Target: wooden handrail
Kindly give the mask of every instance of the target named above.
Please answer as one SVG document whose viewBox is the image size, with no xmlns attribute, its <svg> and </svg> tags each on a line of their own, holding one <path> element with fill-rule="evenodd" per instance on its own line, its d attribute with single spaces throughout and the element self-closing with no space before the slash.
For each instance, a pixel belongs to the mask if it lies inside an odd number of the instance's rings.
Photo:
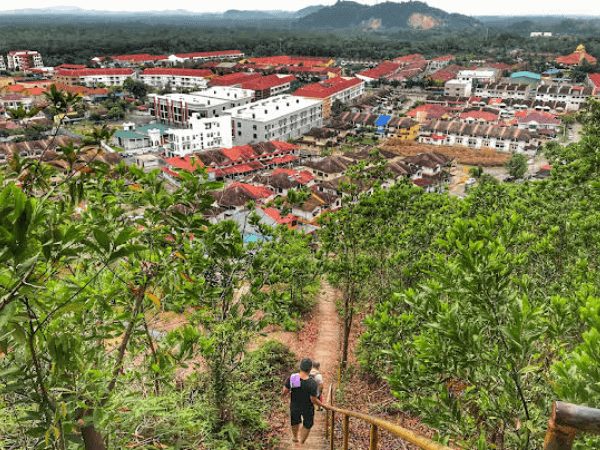
<svg viewBox="0 0 600 450">
<path fill-rule="evenodd" d="M 423 450 L 452 450 L 447 447 L 391 422 L 358 412 L 343 409 L 333 406 L 333 386 L 331 385 L 329 389 L 329 402 L 320 404 L 327 410 L 326 424 L 327 434 L 330 444 L 330 449 L 334 450 L 334 436 L 335 414 L 338 413 L 344 416 L 343 437 L 343 448 L 348 449 L 349 429 L 349 417 L 355 418 L 371 424 L 369 450 L 377 450 L 378 446 L 378 430 L 383 429 L 407 441 L 416 445 Z"/>
<path fill-rule="evenodd" d="M 578 432 L 583 431 L 594 434 L 600 434 L 600 409 L 596 409 L 559 401 L 554 403 L 552 412 L 549 420 L 548 427 L 545 439 L 544 450 L 570 450 Z"/>
</svg>

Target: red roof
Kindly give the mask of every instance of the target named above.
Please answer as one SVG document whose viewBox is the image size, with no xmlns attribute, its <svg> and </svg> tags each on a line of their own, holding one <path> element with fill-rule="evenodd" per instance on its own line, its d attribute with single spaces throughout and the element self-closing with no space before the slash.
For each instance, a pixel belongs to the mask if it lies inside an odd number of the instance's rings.
<svg viewBox="0 0 600 450">
<path fill-rule="evenodd" d="M 190 69 L 168 68 L 148 68 L 143 71 L 142 75 L 157 75 L 176 76 L 197 77 L 202 78 L 211 77 L 215 75 L 211 70 L 205 69 Z"/>
<path fill-rule="evenodd" d="M 582 53 L 583 53 L 583 58 L 592 65 L 596 65 L 597 59 L 587 53 L 583 52 L 575 52 L 569 55 L 556 58 L 556 63 L 566 65 L 579 65 L 580 61 Z"/>
<path fill-rule="evenodd" d="M 358 75 L 366 77 L 373 79 L 378 79 L 378 78 L 394 74 L 403 66 L 399 63 L 387 62 L 383 62 L 378 66 L 372 69 L 365 71 L 359 73 Z"/>
<path fill-rule="evenodd" d="M 12 92 L 19 92 L 25 89 L 25 86 L 17 84 L 13 85 L 9 85 L 4 88 Z"/>
<path fill-rule="evenodd" d="M 417 117 L 417 113 L 422 111 L 426 111 L 426 117 L 432 119 L 438 119 L 447 114 L 448 108 L 440 105 L 434 104 L 424 104 L 408 112 L 406 116 L 413 117 Z"/>
<path fill-rule="evenodd" d="M 269 89 L 280 86 L 290 83 L 296 79 L 293 75 L 286 76 L 280 77 L 274 74 L 273 75 L 257 78 L 252 79 L 242 82 L 242 88 L 247 89 L 258 91 Z"/>
<path fill-rule="evenodd" d="M 256 199 L 260 199 L 267 198 L 273 195 L 273 191 L 269 188 L 265 186 L 258 186 L 242 183 L 235 182 L 229 187 L 234 187 L 238 186 L 242 188 L 247 191 L 250 195 Z"/>
<path fill-rule="evenodd" d="M 295 180 L 302 184 L 307 184 L 315 178 L 311 173 L 305 170 L 299 172 L 292 169 L 276 168 L 272 173 L 272 175 L 276 175 L 280 173 L 284 173 L 291 177 Z"/>
<path fill-rule="evenodd" d="M 436 57 L 438 58 L 434 58 L 430 61 L 446 61 L 454 59 L 454 56 L 452 55 L 443 55 L 445 56 Z"/>
<path fill-rule="evenodd" d="M 550 165 L 544 165 L 539 168 L 541 170 L 551 170 L 552 168 L 552 166 Z"/>
<path fill-rule="evenodd" d="M 34 96 L 38 96 L 43 95 L 43 93 L 47 90 L 43 88 L 39 88 L 35 87 L 37 88 L 29 88 L 27 89 L 30 95 Z"/>
<path fill-rule="evenodd" d="M 201 161 L 195 158 L 194 165 L 192 165 L 191 156 L 188 156 L 182 157 L 176 157 L 168 158 L 164 161 L 166 161 L 167 165 L 185 170 L 192 172 L 194 170 L 198 168 L 204 167 Z"/>
<path fill-rule="evenodd" d="M 246 160 L 255 158 L 259 155 L 248 145 L 244 146 L 238 146 L 227 149 L 224 148 L 220 150 L 224 155 L 232 161 Z"/>
<path fill-rule="evenodd" d="M 175 172 L 167 167 L 161 167 L 161 171 L 162 171 L 166 173 L 171 176 L 179 178 L 180 176 L 180 174 L 176 172 Z"/>
<path fill-rule="evenodd" d="M 293 94 L 296 96 L 301 96 L 311 98 L 316 98 L 323 99 L 331 96 L 339 92 L 361 84 L 363 80 L 356 78 L 335 77 L 327 80 L 300 88 Z"/>
<path fill-rule="evenodd" d="M 447 67 L 436 72 L 430 76 L 431 79 L 436 80 L 440 80 L 445 82 L 455 78 L 459 71 L 463 70 L 463 67 L 458 65 L 454 64 Z"/>
<path fill-rule="evenodd" d="M 541 124 L 558 125 L 562 122 L 560 119 L 553 118 L 552 116 L 549 117 L 545 115 L 540 114 L 536 112 L 537 113 L 531 113 L 526 116 L 519 119 L 519 123 L 528 123 L 534 121 Z"/>
<path fill-rule="evenodd" d="M 266 65 L 271 66 L 275 65 L 290 66 L 301 66 L 306 67 L 323 66 L 327 64 L 331 61 L 331 58 L 316 58 L 296 56 L 281 55 L 281 56 L 266 57 L 260 58 L 252 58 L 247 60 L 254 64 Z"/>
<path fill-rule="evenodd" d="M 264 208 L 263 211 L 277 223 L 281 225 L 286 225 L 291 228 L 292 227 L 291 223 L 298 220 L 293 214 L 289 214 L 285 216 L 282 216 L 279 210 L 272 208 Z"/>
<path fill-rule="evenodd" d="M 481 119 L 487 121 L 497 121 L 499 116 L 490 112 L 484 111 L 470 111 L 468 112 L 464 112 L 460 114 L 460 118 L 465 119 L 470 118 L 477 119 Z"/>
<path fill-rule="evenodd" d="M 226 75 L 215 77 L 210 80 L 210 84 L 214 86 L 230 86 L 240 84 L 244 81 L 263 77 L 258 73 L 252 73 L 252 74 L 240 72 L 238 73 L 226 74 Z M 213 63 L 208 63 L 204 65 L 215 64 Z"/>
<path fill-rule="evenodd" d="M 588 74 L 588 77 L 593 86 L 597 88 L 600 87 L 600 73 L 591 73 L 593 74 Z"/>
<path fill-rule="evenodd" d="M 119 55 L 109 57 L 114 60 L 140 62 L 148 61 L 165 60 L 169 58 L 165 55 L 152 55 L 146 53 L 146 54 Z"/>
<path fill-rule="evenodd" d="M 134 74 L 134 70 L 129 68 L 107 68 L 103 69 L 99 68 L 100 69 L 92 69 L 70 70 L 58 70 L 56 73 L 57 76 L 77 77 L 96 76 L 109 76 L 126 75 L 130 76 Z"/>
<path fill-rule="evenodd" d="M 426 187 L 437 183 L 433 180 L 432 179 L 418 178 L 413 180 L 412 179 L 413 184 L 414 184 L 420 187 Z"/>
<path fill-rule="evenodd" d="M 406 63 L 412 62 L 417 60 L 421 60 L 425 59 L 423 55 L 416 53 L 417 54 L 413 54 L 400 57 L 394 59 L 395 62 Z"/>
<path fill-rule="evenodd" d="M 174 55 L 180 58 L 200 58 L 207 57 L 236 55 L 238 54 L 243 55 L 243 52 L 236 50 L 225 50 L 223 51 L 202 52 L 190 53 L 186 53 L 176 54 Z"/>
<path fill-rule="evenodd" d="M 85 69 L 86 67 L 86 65 L 67 64 L 62 64 L 60 65 L 55 67 L 54 69 L 72 69 L 70 70 L 77 69 Z"/>
</svg>

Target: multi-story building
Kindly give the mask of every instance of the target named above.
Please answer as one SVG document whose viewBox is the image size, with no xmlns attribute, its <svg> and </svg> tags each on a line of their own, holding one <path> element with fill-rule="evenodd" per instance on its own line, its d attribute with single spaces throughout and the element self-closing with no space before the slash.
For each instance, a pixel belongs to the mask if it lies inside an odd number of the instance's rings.
<svg viewBox="0 0 600 450">
<path fill-rule="evenodd" d="M 322 101 L 287 95 L 281 95 L 232 109 L 225 113 L 231 116 L 233 131 L 233 145 L 242 145 L 269 140 L 279 140 L 284 141 L 288 139 L 297 137 L 307 132 L 312 128 L 322 126 L 323 119 L 322 114 Z"/>
<path fill-rule="evenodd" d="M 563 85 L 561 86 L 543 85 L 538 87 L 535 98 L 536 100 L 548 102 L 555 102 L 557 101 L 566 103 L 566 109 L 571 110 L 578 110 L 583 103 L 591 96 L 594 94 L 594 87 L 583 86 Z"/>
<path fill-rule="evenodd" d="M 8 53 L 7 58 L 7 66 L 8 70 L 15 71 L 22 71 L 31 68 L 38 68 L 43 66 L 42 56 L 36 51 L 24 50 L 18 51 L 12 51 Z"/>
<path fill-rule="evenodd" d="M 136 79 L 136 73 L 133 69 L 127 68 L 116 68 L 112 69 L 85 69 L 77 70 L 61 69 L 56 71 L 54 78 L 55 82 L 70 86 L 76 86 L 80 85 L 92 87 L 102 84 L 106 86 L 123 86 L 126 79 L 129 78 Z"/>
<path fill-rule="evenodd" d="M 168 94 L 162 95 L 152 94 L 148 95 L 150 104 L 150 113 L 155 116 L 158 121 L 162 123 L 176 125 L 186 128 L 190 125 L 190 119 L 194 114 L 198 114 L 199 118 L 206 118 L 219 117 L 223 115 L 225 110 L 245 105 L 251 102 L 254 96 L 254 91 L 237 88 L 227 87 L 216 86 L 189 94 Z"/>
<path fill-rule="evenodd" d="M 238 61 L 244 58 L 244 53 L 238 50 L 227 50 L 223 51 L 203 52 L 189 53 L 185 53 L 170 55 L 167 59 L 172 63 L 181 63 L 189 60 L 201 62 L 213 61 L 228 60 Z"/>
<path fill-rule="evenodd" d="M 365 82 L 359 78 L 347 77 L 337 77 L 300 88 L 293 95 L 311 99 L 321 100 L 323 104 L 323 118 L 328 118 L 331 114 L 331 108 L 336 101 L 343 103 L 347 103 L 363 94 L 365 89 Z"/>
<path fill-rule="evenodd" d="M 481 83 L 488 83 L 496 81 L 499 71 L 496 69 L 489 69 L 481 68 L 483 69 L 469 70 L 463 70 L 458 73 L 456 78 L 461 81 L 465 81 L 472 82 L 476 80 Z"/>
<path fill-rule="evenodd" d="M 4 59 L 4 56 L 2 55 L 0 55 L 0 71 L 6 71 L 7 69 Z"/>
<path fill-rule="evenodd" d="M 422 126 L 418 142 L 436 145 L 461 145 L 476 149 L 488 148 L 508 152 L 524 152 L 535 149 L 534 140 L 528 130 L 494 125 L 461 123 L 457 120 L 436 120 Z"/>
<path fill-rule="evenodd" d="M 444 96 L 461 97 L 468 97 L 471 95 L 472 87 L 472 83 L 468 81 L 461 81 L 457 79 L 453 79 L 446 82 L 444 86 Z"/>
<path fill-rule="evenodd" d="M 448 66 L 450 63 L 455 57 L 452 55 L 446 55 L 431 59 L 429 62 L 429 69 L 431 72 L 439 70 Z"/>
<path fill-rule="evenodd" d="M 150 63 L 153 64 L 161 64 L 168 61 L 168 57 L 165 55 L 152 55 L 145 53 L 143 54 L 119 55 L 100 57 L 95 57 L 91 59 L 92 62 L 99 65 L 103 68 L 108 67 L 135 67 Z"/>
<path fill-rule="evenodd" d="M 168 157 L 172 157 L 176 156 L 183 157 L 206 149 L 223 148 L 232 148 L 232 129 L 231 120 L 229 116 L 206 118 L 201 118 L 196 112 L 189 120 L 190 129 L 172 129 L 168 131 L 169 136 L 170 148 L 166 152 Z"/>
<path fill-rule="evenodd" d="M 160 89 L 170 85 L 172 89 L 203 89 L 207 87 L 208 79 L 216 75 L 211 71 L 206 69 L 189 69 L 167 68 L 148 68 L 143 71 L 139 78 L 145 84 L 154 88 Z"/>
<path fill-rule="evenodd" d="M 532 93 L 530 85 L 526 84 L 512 83 L 511 84 L 505 83 L 485 83 L 475 88 L 475 95 L 479 97 L 494 98 L 500 98 L 504 99 L 508 98 L 517 99 L 526 99 L 530 98 L 530 93 Z"/>
</svg>

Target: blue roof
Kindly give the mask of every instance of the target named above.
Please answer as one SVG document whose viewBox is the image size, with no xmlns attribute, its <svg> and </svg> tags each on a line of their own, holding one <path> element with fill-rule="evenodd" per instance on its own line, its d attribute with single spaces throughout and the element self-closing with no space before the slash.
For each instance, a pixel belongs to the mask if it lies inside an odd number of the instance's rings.
<svg viewBox="0 0 600 450">
<path fill-rule="evenodd" d="M 376 120 L 375 125 L 379 127 L 385 126 L 391 119 L 391 116 L 383 115 L 382 115 Z"/>
<path fill-rule="evenodd" d="M 526 71 L 522 71 L 520 72 L 516 72 L 511 75 L 511 78 L 518 78 L 522 77 L 531 78 L 538 80 L 542 79 L 541 78 L 541 75 L 531 72 Z"/>
<path fill-rule="evenodd" d="M 561 71 L 558 69 L 556 68 L 552 68 L 542 73 L 545 75 L 555 75 L 560 73 Z"/>
</svg>

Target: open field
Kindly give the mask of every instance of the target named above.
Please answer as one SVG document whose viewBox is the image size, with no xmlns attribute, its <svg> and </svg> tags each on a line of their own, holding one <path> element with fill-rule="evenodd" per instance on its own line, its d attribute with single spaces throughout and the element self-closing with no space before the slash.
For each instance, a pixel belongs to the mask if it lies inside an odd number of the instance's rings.
<svg viewBox="0 0 600 450">
<path fill-rule="evenodd" d="M 434 151 L 454 159 L 456 163 L 466 165 L 489 167 L 501 166 L 510 158 L 510 154 L 497 152 L 493 150 L 487 149 L 477 150 L 461 146 L 442 146 L 422 144 L 411 141 L 404 141 L 392 138 L 388 140 L 380 146 L 381 149 L 394 152 L 402 156 L 410 156 L 425 152 L 430 152 Z"/>
</svg>

